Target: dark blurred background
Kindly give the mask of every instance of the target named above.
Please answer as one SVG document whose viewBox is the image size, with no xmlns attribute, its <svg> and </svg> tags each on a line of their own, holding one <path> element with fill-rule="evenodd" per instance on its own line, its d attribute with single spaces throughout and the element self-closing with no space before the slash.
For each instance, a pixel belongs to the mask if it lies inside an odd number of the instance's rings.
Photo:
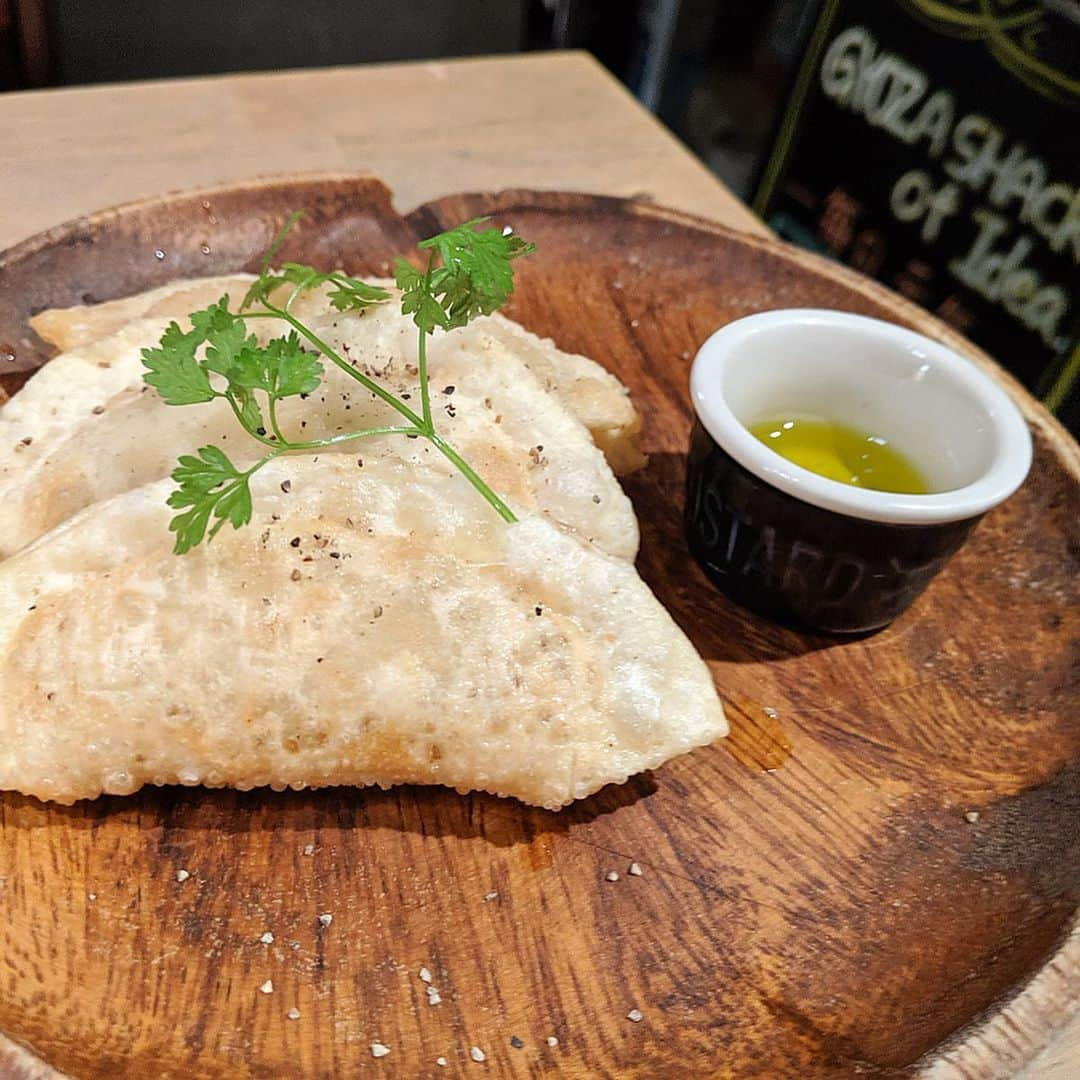
<svg viewBox="0 0 1080 1080">
<path fill-rule="evenodd" d="M 877 277 L 985 346 L 1074 428 L 1080 427 L 1080 0 L 352 0 L 241 0 L 0 0 L 0 90 L 222 73 L 568 48 L 587 49 L 783 237 Z M 962 181 L 951 179 L 949 155 L 965 154 L 958 124 L 975 115 L 987 124 L 979 147 L 989 156 Z M 947 98 L 947 130 L 937 149 L 918 122 L 933 95 Z M 851 93 L 825 91 L 852 75 Z M 903 109 L 895 96 L 914 90 Z"/>
</svg>

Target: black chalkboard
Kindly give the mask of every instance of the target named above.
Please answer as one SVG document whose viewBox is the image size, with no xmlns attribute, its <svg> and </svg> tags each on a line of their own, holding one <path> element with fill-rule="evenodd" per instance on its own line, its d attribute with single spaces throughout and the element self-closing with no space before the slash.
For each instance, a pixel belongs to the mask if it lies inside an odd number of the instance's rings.
<svg viewBox="0 0 1080 1080">
<path fill-rule="evenodd" d="M 824 0 L 758 188 L 754 207 L 784 237 L 836 257 L 908 295 L 984 347 L 1046 402 L 1077 433 L 1080 429 L 1080 5 L 1072 0 Z"/>
</svg>

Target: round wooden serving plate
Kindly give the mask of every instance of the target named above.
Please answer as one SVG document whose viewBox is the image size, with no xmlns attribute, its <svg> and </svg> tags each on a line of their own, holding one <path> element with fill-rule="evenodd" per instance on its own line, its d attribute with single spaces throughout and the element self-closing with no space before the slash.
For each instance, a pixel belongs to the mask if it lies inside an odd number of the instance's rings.
<svg viewBox="0 0 1080 1080">
<path fill-rule="evenodd" d="M 0 256 L 0 371 L 9 394 L 48 354 L 25 323 L 41 307 L 117 297 L 175 278 L 252 267 L 289 209 L 311 211 L 283 255 L 373 275 L 421 236 L 485 212 L 534 241 L 510 315 L 618 372 L 643 410 L 650 466 L 627 483 L 642 524 L 641 572 L 710 663 L 733 726 L 731 738 L 555 814 L 500 799 L 418 788 L 287 793 L 159 789 L 62 808 L 12 794 L 0 795 L 0 1075 L 8 1077 L 419 1077 L 424 1076 L 695 1077 L 1006 1076 L 1048 1039 L 1080 995 L 1080 714 L 1080 452 L 1073 441 L 988 359 L 925 313 L 853 273 L 793 249 L 642 204 L 589 196 L 524 192 L 449 197 L 399 217 L 379 181 L 362 177 L 298 177 L 159 199 L 104 212 L 37 237 Z M 732 318 L 777 306 L 841 308 L 891 319 L 944 340 L 990 370 L 1016 395 L 1034 431 L 1036 464 L 1020 493 L 989 517 L 912 610 L 886 631 L 851 641 L 801 634 L 748 616 L 715 591 L 686 553 L 681 527 L 690 358 L 709 333 Z M 419 969 L 427 967 L 442 1003 L 430 1006 Z"/>
</svg>

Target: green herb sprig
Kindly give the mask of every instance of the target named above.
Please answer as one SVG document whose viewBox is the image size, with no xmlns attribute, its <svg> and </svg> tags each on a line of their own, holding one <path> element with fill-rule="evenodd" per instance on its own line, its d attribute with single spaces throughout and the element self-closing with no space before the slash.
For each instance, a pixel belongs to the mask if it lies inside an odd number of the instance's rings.
<svg viewBox="0 0 1080 1080">
<path fill-rule="evenodd" d="M 169 406 L 195 405 L 221 399 L 227 402 L 241 428 L 267 448 L 265 455 L 241 471 L 218 446 L 204 446 L 194 455 L 183 455 L 171 475 L 177 486 L 166 501 L 178 513 L 170 520 L 176 554 L 185 554 L 204 540 L 211 541 L 226 522 L 239 529 L 252 517 L 251 476 L 284 453 L 321 450 L 370 436 L 396 434 L 427 439 L 452 463 L 507 523 L 517 520 L 511 510 L 434 427 L 428 382 L 427 339 L 436 329 L 449 330 L 501 308 L 513 291 L 513 260 L 535 249 L 508 229 L 478 228 L 486 219 L 478 218 L 418 244 L 428 255 L 422 271 L 399 257 L 394 274 L 402 293 L 402 310 L 417 325 L 421 410 L 419 415 L 406 401 L 344 359 L 290 310 L 298 295 L 321 285 L 331 285 L 327 298 L 338 311 L 360 310 L 391 300 L 389 291 L 339 272 L 321 272 L 310 266 L 288 262 L 275 269 L 272 264 L 287 236 L 302 214 L 291 214 L 263 258 L 261 269 L 237 312 L 230 311 L 228 297 L 190 316 L 192 329 L 185 333 L 175 321 L 168 326 L 156 347 L 143 349 L 144 379 Z M 318 389 L 324 373 L 322 356 L 396 411 L 406 421 L 399 425 L 372 427 L 318 439 L 294 442 L 285 436 L 278 419 L 278 404 L 285 398 L 310 395 Z M 262 346 L 248 331 L 246 319 L 281 319 L 292 329 Z M 273 299 L 286 284 L 293 288 L 283 303 Z"/>
</svg>

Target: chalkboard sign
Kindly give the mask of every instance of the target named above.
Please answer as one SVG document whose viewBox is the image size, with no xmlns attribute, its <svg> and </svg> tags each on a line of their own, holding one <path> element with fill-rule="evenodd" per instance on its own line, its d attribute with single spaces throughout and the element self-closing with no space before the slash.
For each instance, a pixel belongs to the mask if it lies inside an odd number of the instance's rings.
<svg viewBox="0 0 1080 1080">
<path fill-rule="evenodd" d="M 987 350 L 1051 407 L 1076 434 L 1080 427 L 1080 4 L 1069 0 L 825 0 L 813 31 L 755 199 L 755 208 L 782 236 L 847 262 L 927 307 Z"/>
</svg>

